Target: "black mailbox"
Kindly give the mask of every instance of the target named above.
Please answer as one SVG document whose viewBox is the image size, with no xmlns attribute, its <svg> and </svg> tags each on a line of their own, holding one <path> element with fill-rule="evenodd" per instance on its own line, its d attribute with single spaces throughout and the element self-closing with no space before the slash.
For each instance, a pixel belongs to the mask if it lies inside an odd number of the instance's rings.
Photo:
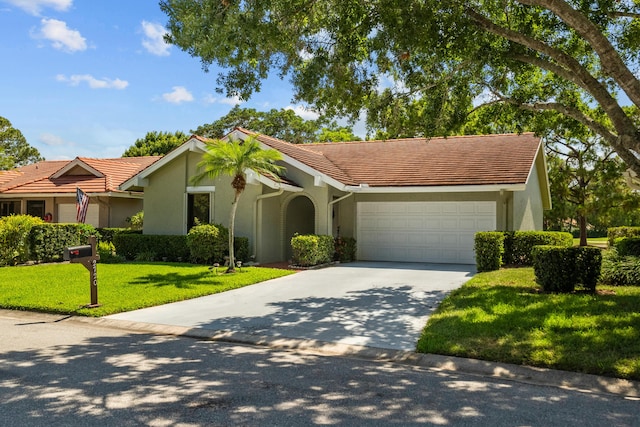
<svg viewBox="0 0 640 427">
<path fill-rule="evenodd" d="M 64 249 L 63 258 L 66 262 L 74 259 L 81 258 L 92 257 L 93 253 L 92 246 L 90 245 L 83 245 L 79 246 L 68 247 Z"/>
</svg>

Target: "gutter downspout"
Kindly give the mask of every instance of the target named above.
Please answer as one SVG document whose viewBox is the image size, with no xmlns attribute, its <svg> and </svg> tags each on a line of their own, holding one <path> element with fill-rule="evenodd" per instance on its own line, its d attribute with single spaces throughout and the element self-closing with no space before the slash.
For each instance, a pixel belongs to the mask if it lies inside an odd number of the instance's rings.
<svg viewBox="0 0 640 427">
<path fill-rule="evenodd" d="M 279 196 L 284 193 L 284 189 L 280 187 L 280 190 L 276 192 L 272 193 L 264 194 L 257 196 L 254 205 L 254 211 L 255 213 L 253 225 L 254 249 L 252 257 L 255 260 L 257 256 L 258 240 L 259 233 L 258 226 L 258 222 L 262 215 L 262 205 L 261 201 L 265 199 Z"/>
<path fill-rule="evenodd" d="M 328 204 L 327 211 L 327 220 L 328 228 L 327 232 L 328 236 L 333 234 L 332 229 L 333 224 L 332 207 L 335 204 L 353 195 L 354 193 L 355 192 L 351 192 L 339 198 L 329 202 Z"/>
</svg>

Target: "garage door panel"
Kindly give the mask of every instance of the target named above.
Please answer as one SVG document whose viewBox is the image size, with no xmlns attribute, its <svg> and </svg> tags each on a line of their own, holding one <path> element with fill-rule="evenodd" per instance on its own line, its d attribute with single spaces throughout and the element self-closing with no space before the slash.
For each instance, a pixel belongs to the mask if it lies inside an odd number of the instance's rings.
<svg viewBox="0 0 640 427">
<path fill-rule="evenodd" d="M 475 232 L 494 230 L 496 222 L 496 202 L 359 202 L 357 206 L 358 236 L 358 257 L 362 260 L 465 263 L 475 263 L 473 248 Z"/>
</svg>

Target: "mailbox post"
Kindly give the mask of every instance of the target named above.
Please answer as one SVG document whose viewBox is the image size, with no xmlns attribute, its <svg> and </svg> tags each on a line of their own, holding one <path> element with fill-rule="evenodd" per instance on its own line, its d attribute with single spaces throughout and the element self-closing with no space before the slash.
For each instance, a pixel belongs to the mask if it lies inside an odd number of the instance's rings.
<svg viewBox="0 0 640 427">
<path fill-rule="evenodd" d="M 90 236 L 88 245 L 69 247 L 64 249 L 63 259 L 72 263 L 80 263 L 90 272 L 90 285 L 91 303 L 84 306 L 90 308 L 99 307 L 98 301 L 97 280 L 97 261 L 100 257 L 97 253 L 97 241 L 95 236 Z"/>
</svg>

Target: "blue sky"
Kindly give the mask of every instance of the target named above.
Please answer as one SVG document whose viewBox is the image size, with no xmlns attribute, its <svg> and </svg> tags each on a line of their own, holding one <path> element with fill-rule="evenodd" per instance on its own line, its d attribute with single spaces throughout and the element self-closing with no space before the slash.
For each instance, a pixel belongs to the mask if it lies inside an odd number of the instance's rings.
<svg viewBox="0 0 640 427">
<path fill-rule="evenodd" d="M 189 131 L 223 116 L 238 102 L 215 92 L 216 70 L 203 73 L 199 60 L 162 41 L 166 16 L 160 11 L 157 0 L 0 0 L 0 116 L 7 118 L 47 160 L 70 159 L 79 156 L 103 158 L 120 157 L 125 150 L 149 131 Z M 262 110 L 277 108 L 294 108 L 303 118 L 315 118 L 313 113 L 291 103 L 292 92 L 289 84 L 274 77 L 263 84 L 262 91 L 240 106 Z"/>
</svg>

